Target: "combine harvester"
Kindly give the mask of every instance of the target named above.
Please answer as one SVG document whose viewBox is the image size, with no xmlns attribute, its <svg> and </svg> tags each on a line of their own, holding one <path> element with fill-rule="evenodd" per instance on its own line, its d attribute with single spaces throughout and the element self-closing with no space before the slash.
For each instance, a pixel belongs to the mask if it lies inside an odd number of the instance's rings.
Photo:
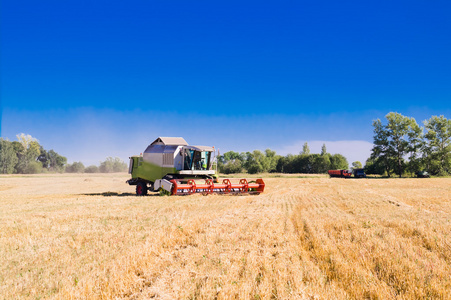
<svg viewBox="0 0 451 300">
<path fill-rule="evenodd" d="M 232 183 L 230 179 L 225 179 L 219 184 L 217 172 L 212 168 L 213 164 L 213 159 L 212 155 L 215 151 L 214 147 L 202 146 L 190 146 L 182 137 L 159 137 L 149 145 L 142 155 L 130 157 L 129 172 L 132 178 L 126 181 L 131 185 L 136 185 L 136 194 L 140 196 L 145 195 L 150 191 L 173 195 L 181 195 L 197 193 L 207 194 L 216 193 L 226 194 L 231 193 L 242 193 L 259 194 L 263 192 L 265 185 L 262 179 L 258 179 L 254 182 L 250 182 L 245 179 L 239 179 L 238 182 Z"/>
</svg>

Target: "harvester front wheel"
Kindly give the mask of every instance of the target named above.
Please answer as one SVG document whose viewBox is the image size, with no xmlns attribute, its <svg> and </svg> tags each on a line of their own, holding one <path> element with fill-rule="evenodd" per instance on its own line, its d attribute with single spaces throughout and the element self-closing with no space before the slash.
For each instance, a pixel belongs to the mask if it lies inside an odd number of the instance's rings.
<svg viewBox="0 0 451 300">
<path fill-rule="evenodd" d="M 142 196 L 147 195 L 148 190 L 147 185 L 147 184 L 143 182 L 139 182 L 136 186 L 136 192 L 137 196 Z"/>
</svg>

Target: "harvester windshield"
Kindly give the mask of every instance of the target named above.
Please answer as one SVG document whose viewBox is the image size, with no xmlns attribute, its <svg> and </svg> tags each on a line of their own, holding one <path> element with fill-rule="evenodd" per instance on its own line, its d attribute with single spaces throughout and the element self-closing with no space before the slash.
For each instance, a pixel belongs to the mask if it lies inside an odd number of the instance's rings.
<svg viewBox="0 0 451 300">
<path fill-rule="evenodd" d="M 210 168 L 211 151 L 202 151 L 194 149 L 185 148 L 184 155 L 184 170 L 209 170 Z"/>
</svg>

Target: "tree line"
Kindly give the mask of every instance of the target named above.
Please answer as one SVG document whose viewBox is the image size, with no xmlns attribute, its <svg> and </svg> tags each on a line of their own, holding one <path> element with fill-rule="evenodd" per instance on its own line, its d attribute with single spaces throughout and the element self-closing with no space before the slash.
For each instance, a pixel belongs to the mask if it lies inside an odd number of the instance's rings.
<svg viewBox="0 0 451 300">
<path fill-rule="evenodd" d="M 88 173 L 101 173 L 122 172 L 127 170 L 127 164 L 118 158 L 109 157 L 98 166 L 93 165 L 86 167 L 80 162 L 75 162 L 71 164 L 67 164 L 67 158 L 59 154 L 53 150 L 47 150 L 40 144 L 38 140 L 30 135 L 21 133 L 17 136 L 17 141 L 10 141 L 6 139 L 0 138 L 0 174 L 32 174 L 49 172 Z"/>
<path fill-rule="evenodd" d="M 370 174 L 378 174 L 387 176 L 398 175 L 412 175 L 420 171 L 426 171 L 433 175 L 446 176 L 451 174 L 451 121 L 443 116 L 433 116 L 423 122 L 424 127 L 420 126 L 415 119 L 395 112 L 390 112 L 385 117 L 384 123 L 379 119 L 373 121 L 373 147 L 370 156 L 365 163 L 365 173 Z M 23 134 L 17 135 L 17 141 L 10 141 L 6 139 L 0 138 L 0 174 L 20 174 L 48 172 L 95 173 L 99 172 L 106 173 L 127 171 L 127 164 L 118 158 L 109 157 L 98 166 L 93 165 L 85 167 L 82 162 L 67 163 L 67 158 L 52 150 L 45 150 L 36 138 Z M 331 169 L 348 169 L 349 165 L 347 159 L 341 154 L 329 154 L 324 143 L 320 154 L 310 153 L 308 143 L 304 143 L 302 151 L 297 155 L 289 154 L 285 156 L 277 155 L 275 151 L 267 149 L 263 152 L 259 150 L 241 153 L 230 151 L 218 156 L 218 168 L 220 172 L 226 174 L 247 172 L 252 174 L 266 172 L 291 173 L 325 173 Z M 352 163 L 352 168 L 361 168 L 362 164 L 357 161 Z"/>
<path fill-rule="evenodd" d="M 107 157 L 105 161 L 100 162 L 100 166 L 92 165 L 85 167 L 82 162 L 75 162 L 72 164 L 67 165 L 65 171 L 68 173 L 105 173 L 124 172 L 128 170 L 127 164 L 117 157 Z"/>
<path fill-rule="evenodd" d="M 400 177 L 404 175 L 411 175 L 421 171 L 426 171 L 433 175 L 445 176 L 451 174 L 451 121 L 443 116 L 432 116 L 430 119 L 423 121 L 424 128 L 418 124 L 415 119 L 395 112 L 390 112 L 385 117 L 386 121 L 384 125 L 380 119 L 373 121 L 374 132 L 373 141 L 374 146 L 370 157 L 366 162 L 365 169 L 368 174 L 376 174 L 385 175 L 389 177 L 394 173 Z"/>
<path fill-rule="evenodd" d="M 252 174 L 266 172 L 291 173 L 324 173 L 331 169 L 347 169 L 349 166 L 347 159 L 341 154 L 331 154 L 327 152 L 325 143 L 320 154 L 311 154 L 307 141 L 303 146 L 302 151 L 297 155 L 289 154 L 286 156 L 277 155 L 275 151 L 267 149 L 263 152 L 259 150 L 255 150 L 252 152 L 244 152 L 240 153 L 232 151 L 227 152 L 222 155 L 218 156 L 218 167 L 220 172 L 226 174 L 247 172 Z M 361 167 L 361 162 L 354 162 L 352 167 Z"/>
</svg>

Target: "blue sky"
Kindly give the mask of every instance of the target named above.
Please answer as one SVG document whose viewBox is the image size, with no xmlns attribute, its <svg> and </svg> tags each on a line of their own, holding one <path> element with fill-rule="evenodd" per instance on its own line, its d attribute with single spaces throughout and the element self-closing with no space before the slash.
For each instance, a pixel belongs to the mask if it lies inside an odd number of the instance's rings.
<svg viewBox="0 0 451 300">
<path fill-rule="evenodd" d="M 191 144 L 214 145 L 222 151 L 247 151 L 270 148 L 281 154 L 298 153 L 306 140 L 314 153 L 324 141 L 330 152 L 339 152 L 348 157 L 349 162 L 367 159 L 372 140 L 372 120 L 384 117 L 390 110 L 414 117 L 420 122 L 436 114 L 451 118 L 451 38 L 450 1 L 339 1 L 193 1 L 2 1 L 1 5 L 1 136 L 14 140 L 16 134 L 23 132 L 36 137 L 46 149 L 53 149 L 73 161 L 96 164 L 108 156 L 126 157 L 142 152 L 149 142 L 160 136 L 182 136 Z"/>
</svg>

